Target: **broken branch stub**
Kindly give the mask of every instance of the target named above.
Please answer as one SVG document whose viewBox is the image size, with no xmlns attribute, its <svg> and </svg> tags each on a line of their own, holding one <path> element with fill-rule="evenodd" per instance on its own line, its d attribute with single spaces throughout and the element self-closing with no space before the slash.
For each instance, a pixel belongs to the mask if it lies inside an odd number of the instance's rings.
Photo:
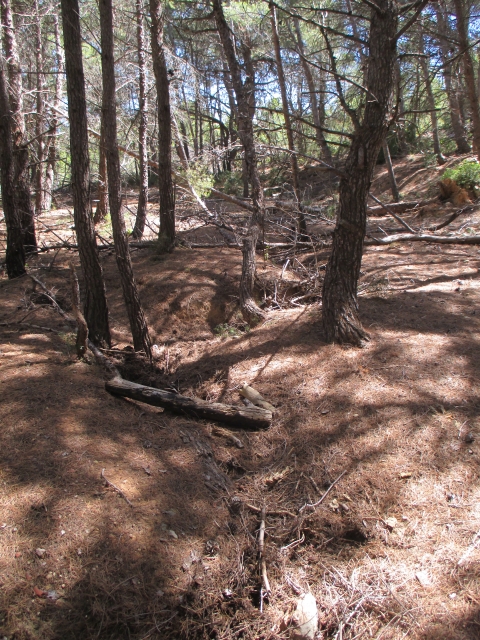
<svg viewBox="0 0 480 640">
<path fill-rule="evenodd" d="M 262 397 L 260 393 L 245 383 L 239 390 L 239 393 L 253 404 L 266 410 L 269 411 L 273 414 L 276 410 L 274 406 L 269 403 Z"/>
<path fill-rule="evenodd" d="M 105 389 L 113 395 L 126 397 L 155 406 L 159 406 L 180 414 L 189 415 L 193 417 L 213 420 L 240 427 L 255 430 L 268 428 L 272 420 L 272 412 L 258 407 L 237 407 L 220 403 L 212 403 L 196 398 L 192 398 L 162 390 L 130 382 L 120 378 L 115 378 L 105 383 Z"/>
</svg>

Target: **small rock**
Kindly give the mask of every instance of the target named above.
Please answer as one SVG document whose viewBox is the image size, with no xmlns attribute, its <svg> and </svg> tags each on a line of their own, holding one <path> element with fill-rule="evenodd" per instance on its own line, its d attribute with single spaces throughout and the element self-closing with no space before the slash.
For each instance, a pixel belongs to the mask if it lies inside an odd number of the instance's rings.
<svg viewBox="0 0 480 640">
<path fill-rule="evenodd" d="M 178 539 L 178 536 L 174 530 L 169 530 L 168 532 L 169 536 L 170 536 L 175 539 Z"/>
<path fill-rule="evenodd" d="M 451 593 L 450 595 L 449 593 L 449 598 L 453 600 L 454 599 L 458 596 L 457 595 L 456 593 Z"/>
<path fill-rule="evenodd" d="M 35 551 L 37 557 L 42 558 L 45 556 L 46 552 L 46 550 L 42 548 L 37 548 Z"/>
<path fill-rule="evenodd" d="M 412 475 L 412 473 L 410 472 L 402 472 L 399 474 L 399 478 L 402 479 L 406 479 L 411 477 Z"/>
<path fill-rule="evenodd" d="M 314 596 L 310 593 L 306 593 L 298 599 L 296 611 L 294 613 L 292 617 L 292 623 L 294 626 L 292 637 L 295 640 L 314 640 L 316 636 L 318 628 L 318 612 L 316 602 Z"/>
<path fill-rule="evenodd" d="M 397 521 L 395 517 L 390 517 L 385 520 L 385 523 L 388 529 L 391 531 L 394 529 L 397 524 Z"/>
</svg>

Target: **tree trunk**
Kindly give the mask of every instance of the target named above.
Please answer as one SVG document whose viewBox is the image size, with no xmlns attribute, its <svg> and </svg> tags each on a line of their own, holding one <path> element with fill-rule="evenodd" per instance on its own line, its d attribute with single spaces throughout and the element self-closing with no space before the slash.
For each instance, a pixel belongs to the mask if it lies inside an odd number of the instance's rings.
<svg viewBox="0 0 480 640">
<path fill-rule="evenodd" d="M 246 75 L 243 82 L 241 68 L 236 56 L 231 32 L 224 15 L 221 0 L 213 0 L 213 12 L 228 66 L 233 87 L 236 97 L 238 121 L 238 132 L 244 151 L 244 160 L 252 191 L 252 200 L 253 212 L 250 220 L 248 234 L 243 243 L 243 259 L 240 289 L 240 305 L 243 315 L 247 322 L 253 325 L 257 323 L 265 317 L 264 313 L 257 305 L 253 297 L 253 291 L 256 263 L 256 246 L 264 220 L 264 204 L 263 191 L 258 170 L 254 140 L 253 119 L 255 108 L 255 80 L 249 47 L 243 44 L 243 52 Z"/>
<path fill-rule="evenodd" d="M 132 232 L 132 237 L 138 239 L 143 236 L 147 214 L 148 194 L 148 158 L 147 135 L 147 105 L 146 82 L 145 43 L 142 2 L 141 0 L 136 0 L 137 38 L 138 61 L 139 71 L 139 115 L 140 119 L 139 128 L 139 160 L 140 186 L 136 218 L 134 228 Z"/>
<path fill-rule="evenodd" d="M 0 57 L 0 160 L 2 203 L 6 226 L 7 235 L 6 258 L 6 266 L 8 278 L 19 277 L 25 273 L 25 256 L 22 229 L 16 203 L 14 178 L 15 172 L 14 166 L 13 137 L 14 124 L 8 96 L 5 69 L 3 62 L 3 57 Z"/>
<path fill-rule="evenodd" d="M 295 199 L 299 210 L 298 217 L 298 226 L 301 238 L 305 239 L 307 230 L 306 225 L 306 220 L 301 209 L 301 197 L 299 185 L 299 174 L 297 157 L 295 153 L 295 148 L 293 132 L 290 116 L 285 77 L 283 66 L 278 30 L 276 10 L 274 4 L 271 0 L 269 4 L 271 28 L 276 61 L 277 71 L 282 103 L 282 108 L 287 136 L 288 148 L 292 153 L 289 154 L 292 173 L 292 183 Z"/>
<path fill-rule="evenodd" d="M 362 121 L 355 132 L 344 170 L 345 176 L 341 178 L 339 189 L 340 199 L 331 255 L 327 265 L 323 289 L 323 323 L 327 341 L 359 345 L 369 338 L 358 319 L 357 285 L 360 272 L 366 223 L 366 203 L 378 154 L 388 129 L 396 56 L 396 37 L 398 18 L 393 0 L 377 0 L 378 10 L 372 9 L 369 42 L 368 68 L 366 74 L 366 85 L 370 95 L 374 95 L 377 100 L 367 100 Z"/>
<path fill-rule="evenodd" d="M 432 134 L 434 151 L 439 165 L 445 164 L 446 160 L 441 151 L 438 127 L 438 121 L 436 107 L 428 65 L 427 58 L 422 56 L 420 59 L 420 64 L 425 85 L 427 100 L 427 105 L 430 113 L 432 128 Z M 423 31 L 420 31 L 419 40 L 419 51 L 424 53 L 425 49 L 425 43 Z"/>
<path fill-rule="evenodd" d="M 204 419 L 218 421 L 238 427 L 252 429 L 264 429 L 270 426 L 272 419 L 271 411 L 256 406 L 244 407 L 238 407 L 217 403 L 210 403 L 200 399 L 187 397 L 182 395 L 130 382 L 121 378 L 116 377 L 105 383 L 105 390 L 114 395 L 131 398 L 150 405 L 163 407 L 173 412 Z"/>
<path fill-rule="evenodd" d="M 394 202 L 399 202 L 400 198 L 394 170 L 392 162 L 389 148 L 388 141 L 385 139 L 382 146 L 386 164 L 387 166 L 390 182 L 392 194 Z"/>
<path fill-rule="evenodd" d="M 473 61 L 469 45 L 468 32 L 468 18 L 465 13 L 463 0 L 454 0 L 456 19 L 460 48 L 463 53 L 464 75 L 467 88 L 468 99 L 470 104 L 472 119 L 473 141 L 473 149 L 480 160 L 480 114 L 479 101 L 476 89 L 475 74 Z"/>
<path fill-rule="evenodd" d="M 315 126 L 315 135 L 319 149 L 324 160 L 329 164 L 333 163 L 332 155 L 322 129 L 324 125 L 324 116 L 322 121 L 322 115 L 325 116 L 324 98 L 324 94 L 320 92 L 319 100 L 317 100 L 317 94 L 312 72 L 305 56 L 305 50 L 299 20 L 295 17 L 294 23 L 296 34 L 297 47 L 302 67 L 305 77 L 307 83 L 312 114 L 313 121 Z"/>
<path fill-rule="evenodd" d="M 56 69 L 54 103 L 50 120 L 50 132 L 47 139 L 47 158 L 45 174 L 45 210 L 50 211 L 51 207 L 53 193 L 56 168 L 57 150 L 58 120 L 58 111 L 60 108 L 62 92 L 62 75 L 64 68 L 64 64 L 60 36 L 58 20 L 58 15 L 53 15 L 54 25 L 55 53 Z"/>
<path fill-rule="evenodd" d="M 38 0 L 35 0 L 34 6 L 36 25 L 36 49 L 35 53 L 36 63 L 36 106 L 35 129 L 37 152 L 37 161 L 35 173 L 35 213 L 38 217 L 45 208 L 45 195 L 44 174 L 45 152 L 45 144 L 43 132 L 45 127 L 44 98 L 45 82 L 43 72 L 44 61 L 43 60 L 42 27 Z"/>
<path fill-rule="evenodd" d="M 113 33 L 113 17 L 112 0 L 100 0 L 99 4 L 100 12 L 102 76 L 103 86 L 102 112 L 105 129 L 105 144 L 109 191 L 109 203 L 117 265 L 119 270 L 123 294 L 132 333 L 133 341 L 135 350 L 142 351 L 151 359 L 151 343 L 146 320 L 140 301 L 134 277 L 130 256 L 123 212 L 120 165 L 117 137 L 116 110 L 116 98 Z"/>
<path fill-rule="evenodd" d="M 84 316 L 88 325 L 90 340 L 95 344 L 110 344 L 110 334 L 108 312 L 103 275 L 97 251 L 93 221 L 91 215 L 90 186 L 87 115 L 82 54 L 82 41 L 78 0 L 61 0 L 61 6 L 64 37 L 70 136 L 71 171 L 75 227 L 82 270 L 85 282 Z"/>
<path fill-rule="evenodd" d="M 99 147 L 98 151 L 99 155 L 99 166 L 98 187 L 97 198 L 98 198 L 96 210 L 94 216 L 94 223 L 98 224 L 107 217 L 108 209 L 108 187 L 107 164 L 106 151 L 104 115 L 102 111 L 101 118 Z"/>
<path fill-rule="evenodd" d="M 22 76 L 17 49 L 11 4 L 10 0 L 0 0 L 4 49 L 7 62 L 8 80 L 8 88 L 10 107 L 13 114 L 12 126 L 14 162 L 15 166 L 15 196 L 19 218 L 21 223 L 25 250 L 32 252 L 37 248 L 34 211 L 31 200 L 29 173 L 29 159 L 28 148 L 24 146 L 25 124 L 23 109 L 23 99 Z"/>
<path fill-rule="evenodd" d="M 165 10 L 160 0 L 150 0 L 151 36 L 153 66 L 156 84 L 158 119 L 158 146 L 159 150 L 158 163 L 158 178 L 160 209 L 160 224 L 159 239 L 166 250 L 171 250 L 175 241 L 175 198 L 172 174 L 171 147 L 172 141 L 169 84 L 163 41 L 163 36 L 165 16 Z"/>
<path fill-rule="evenodd" d="M 444 11 L 436 2 L 433 6 L 436 13 L 439 36 L 440 45 L 442 56 L 444 81 L 450 109 L 450 116 L 457 149 L 457 153 L 462 154 L 469 153 L 471 149 L 467 140 L 465 126 L 460 111 L 460 107 L 457 93 L 455 89 L 455 83 L 452 77 L 452 64 L 449 60 L 450 56 L 450 31 Z"/>
</svg>

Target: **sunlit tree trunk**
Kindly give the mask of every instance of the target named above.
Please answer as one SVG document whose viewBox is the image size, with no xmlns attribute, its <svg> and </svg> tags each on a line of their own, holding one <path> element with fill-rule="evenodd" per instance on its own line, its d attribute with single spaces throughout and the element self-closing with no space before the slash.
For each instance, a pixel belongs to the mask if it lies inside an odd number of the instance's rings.
<svg viewBox="0 0 480 640">
<path fill-rule="evenodd" d="M 445 164 L 446 160 L 441 151 L 436 107 L 428 65 L 427 58 L 423 56 L 419 58 L 424 82 L 427 100 L 427 105 L 430 112 L 430 115 L 432 127 L 432 135 L 434 151 L 439 165 Z M 419 40 L 419 50 L 424 54 L 425 46 L 425 39 L 422 31 L 420 31 Z"/>
<path fill-rule="evenodd" d="M 462 154 L 471 152 L 470 146 L 467 140 L 465 127 L 460 110 L 460 106 L 456 89 L 456 84 L 452 75 L 452 64 L 449 60 L 451 56 L 450 51 L 451 42 L 450 44 L 451 35 L 444 12 L 437 2 L 433 6 L 436 14 L 440 45 L 442 56 L 444 81 L 449 104 L 451 122 L 458 153 Z"/>
<path fill-rule="evenodd" d="M 238 120 L 238 133 L 243 147 L 246 167 L 252 191 L 252 198 L 253 212 L 250 220 L 248 233 L 243 243 L 243 254 L 242 273 L 240 287 L 240 304 L 243 316 L 249 323 L 254 324 L 266 317 L 253 298 L 254 283 L 256 268 L 256 247 L 264 221 L 264 204 L 263 191 L 258 170 L 254 139 L 253 120 L 254 111 L 255 79 L 252 73 L 251 57 L 248 47 L 243 48 L 244 59 L 246 70 L 246 78 L 242 80 L 241 68 L 236 56 L 231 32 L 224 15 L 221 0 L 213 0 L 213 11 L 217 28 L 224 51 L 236 97 Z"/>
<path fill-rule="evenodd" d="M 91 212 L 89 155 L 86 100 L 82 53 L 82 41 L 78 0 L 61 0 L 61 5 L 64 40 L 70 134 L 71 178 L 74 208 L 74 219 L 80 259 L 85 285 L 84 316 L 88 326 L 90 339 L 96 344 L 110 344 L 110 335 L 108 311 L 103 275 L 96 246 L 95 233 Z"/>
<path fill-rule="evenodd" d="M 34 211 L 31 200 L 29 173 L 29 156 L 28 149 L 25 145 L 25 124 L 23 108 L 23 98 L 22 75 L 18 54 L 11 4 L 11 0 L 0 0 L 1 15 L 3 31 L 3 42 L 5 55 L 7 62 L 9 101 L 13 116 L 12 129 L 13 148 L 15 168 L 15 195 L 18 213 L 22 227 L 25 251 L 34 251 L 37 247 Z"/>
<path fill-rule="evenodd" d="M 46 159 L 44 134 L 45 124 L 44 101 L 45 81 L 43 71 L 44 61 L 43 56 L 42 23 L 39 8 L 38 0 L 34 1 L 35 22 L 36 49 L 35 53 L 36 65 L 36 106 L 35 129 L 37 152 L 37 161 L 35 173 L 35 213 L 38 217 L 45 208 L 45 203 L 44 164 Z"/>
<path fill-rule="evenodd" d="M 467 93 L 471 111 L 472 122 L 473 142 L 474 150 L 480 160 L 480 113 L 479 100 L 476 88 L 475 75 L 474 67 L 468 36 L 468 19 L 466 15 L 463 0 L 454 0 L 455 12 L 460 48 L 463 53 L 464 76 L 467 89 Z"/>
<path fill-rule="evenodd" d="M 141 238 L 144 232 L 146 218 L 147 214 L 148 194 L 148 158 L 147 135 L 147 105 L 146 82 L 145 43 L 142 1 L 136 0 L 137 40 L 137 47 L 139 76 L 138 80 L 139 90 L 139 162 L 140 184 L 139 194 L 135 224 L 132 233 L 132 238 Z"/>
<path fill-rule="evenodd" d="M 117 137 L 116 100 L 113 30 L 113 17 L 112 0 L 100 0 L 101 51 L 103 90 L 102 111 L 105 130 L 105 144 L 109 191 L 109 204 L 117 265 L 119 271 L 123 294 L 131 329 L 135 350 L 144 352 L 151 359 L 151 343 L 146 320 L 141 304 L 133 272 L 129 250 L 123 211 L 120 165 Z"/>
<path fill-rule="evenodd" d="M 105 132 L 104 115 L 102 111 L 100 122 L 100 132 L 99 147 L 98 151 L 99 155 L 98 182 L 97 201 L 97 205 L 94 216 L 94 223 L 98 224 L 107 217 L 108 209 L 108 187 L 107 164 L 105 141 Z"/>
<path fill-rule="evenodd" d="M 158 128 L 158 178 L 160 209 L 160 224 L 159 239 L 166 249 L 170 250 L 173 246 L 175 241 L 175 198 L 172 174 L 171 148 L 172 142 L 170 98 L 169 91 L 169 82 L 163 42 L 164 23 L 165 17 L 164 13 L 165 9 L 159 0 L 150 0 L 151 34 L 152 55 L 157 94 Z"/>
<path fill-rule="evenodd" d="M 323 158 L 329 165 L 333 162 L 331 152 L 322 130 L 325 124 L 325 114 L 324 95 L 322 92 L 324 82 L 320 81 L 320 88 L 319 99 L 317 99 L 317 92 L 312 72 L 309 63 L 305 56 L 305 50 L 299 20 L 295 17 L 294 23 L 296 34 L 296 42 L 304 75 L 307 83 L 312 114 L 313 121 L 315 126 L 315 135 L 319 149 Z"/>
<path fill-rule="evenodd" d="M 298 217 L 298 225 L 301 236 L 305 236 L 307 230 L 305 217 L 301 209 L 301 199 L 299 183 L 299 174 L 297 157 L 295 153 L 295 145 L 288 101 L 285 76 L 283 66 L 280 43 L 278 32 L 278 28 L 276 10 L 274 3 L 269 1 L 270 18 L 273 44 L 275 53 L 276 65 L 282 103 L 282 108 L 288 145 L 290 152 L 290 160 L 292 175 L 292 183 L 295 199 L 299 210 Z"/>
<path fill-rule="evenodd" d="M 55 82 L 55 91 L 53 101 L 53 107 L 50 120 L 50 131 L 47 137 L 47 157 L 45 175 L 45 210 L 49 211 L 51 207 L 56 169 L 57 153 L 58 115 L 61 103 L 63 74 L 64 69 L 63 52 L 60 41 L 60 36 L 58 20 L 58 15 L 53 15 L 54 27 L 55 51 L 55 65 L 56 69 Z"/>
</svg>

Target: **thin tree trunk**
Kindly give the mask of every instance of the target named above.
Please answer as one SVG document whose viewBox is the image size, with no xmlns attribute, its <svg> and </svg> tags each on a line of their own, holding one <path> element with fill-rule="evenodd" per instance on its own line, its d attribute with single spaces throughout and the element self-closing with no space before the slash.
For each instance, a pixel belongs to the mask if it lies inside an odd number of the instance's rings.
<svg viewBox="0 0 480 640">
<path fill-rule="evenodd" d="M 134 277 L 130 256 L 123 212 L 120 165 L 117 137 L 116 110 L 116 98 L 113 33 L 113 15 L 112 0 L 100 0 L 99 4 L 100 12 L 102 76 L 103 86 L 102 112 L 105 126 L 105 143 L 109 191 L 109 205 L 111 217 L 117 265 L 119 270 L 123 294 L 131 329 L 135 350 L 142 351 L 151 359 L 151 343 L 146 320 L 140 301 Z"/>
<path fill-rule="evenodd" d="M 307 231 L 306 224 L 306 220 L 300 206 L 301 198 L 299 183 L 299 174 L 297 157 L 295 153 L 295 146 L 287 95 L 285 75 L 284 72 L 278 30 L 276 10 L 274 3 L 270 0 L 269 5 L 272 37 L 275 53 L 277 72 L 282 102 L 282 108 L 287 136 L 288 148 L 292 153 L 289 154 L 292 173 L 292 185 L 296 202 L 299 209 L 298 218 L 298 225 L 301 238 L 305 237 Z"/>
<path fill-rule="evenodd" d="M 160 224 L 159 239 L 167 251 L 172 249 L 175 241 L 175 198 L 172 174 L 171 148 L 172 142 L 170 97 L 169 92 L 169 82 L 163 42 L 163 37 L 165 14 L 165 9 L 160 0 L 150 0 L 151 36 L 153 66 L 156 83 L 158 120 L 158 145 L 159 149 L 158 162 L 158 178 L 160 209 Z"/>
<path fill-rule="evenodd" d="M 264 206 L 263 191 L 258 170 L 254 140 L 253 119 L 255 108 L 255 79 L 252 69 L 249 47 L 244 46 L 243 51 L 246 70 L 246 76 L 243 82 L 240 65 L 236 57 L 232 36 L 224 15 L 221 0 L 213 0 L 213 12 L 236 96 L 238 120 L 238 132 L 244 151 L 245 164 L 252 190 L 252 200 L 253 212 L 250 220 L 248 234 L 243 243 L 243 254 L 242 273 L 240 287 L 240 306 L 244 317 L 250 324 L 254 324 L 264 318 L 265 314 L 257 305 L 253 297 L 254 284 L 256 265 L 256 247 L 264 221 Z"/>
<path fill-rule="evenodd" d="M 427 99 L 427 105 L 430 113 L 432 128 L 432 134 L 434 151 L 439 165 L 445 164 L 446 160 L 441 151 L 438 127 L 438 121 L 436 107 L 428 65 L 427 58 L 421 55 L 420 60 L 420 64 L 424 81 Z M 425 43 L 423 31 L 420 31 L 419 40 L 419 50 L 423 53 L 425 50 Z"/>
<path fill-rule="evenodd" d="M 444 9 L 440 7 L 438 3 L 434 3 L 433 6 L 436 13 L 440 45 L 441 52 L 442 56 L 444 81 L 450 109 L 450 116 L 458 154 L 470 153 L 470 146 L 467 140 L 465 126 L 460 111 L 460 107 L 457 93 L 455 89 L 455 83 L 452 77 L 452 64 L 449 60 L 450 56 L 450 44 L 449 40 L 450 32 L 444 12 Z"/>
<path fill-rule="evenodd" d="M 137 239 L 143 236 L 147 214 L 148 194 L 148 157 L 147 134 L 147 115 L 148 109 L 147 105 L 146 82 L 145 45 L 144 26 L 143 19 L 142 0 L 136 0 L 137 40 L 137 44 L 139 75 L 139 115 L 140 119 L 139 128 L 139 162 L 140 184 L 139 194 L 135 224 L 132 233 L 132 237 Z"/>
<path fill-rule="evenodd" d="M 395 81 L 397 90 L 398 113 L 396 130 L 400 154 L 404 156 L 408 154 L 408 144 L 406 139 L 405 124 L 405 103 L 400 64 L 398 59 L 395 66 Z"/>
<path fill-rule="evenodd" d="M 7 274 L 10 279 L 21 276 L 25 273 L 25 256 L 22 229 L 16 203 L 14 178 L 15 174 L 14 158 L 13 132 L 15 125 L 10 107 L 3 56 L 0 56 L 0 170 L 2 197 L 2 206 L 5 218 L 7 234 L 6 257 L 6 264 Z"/>
<path fill-rule="evenodd" d="M 69 121 L 70 127 L 71 176 L 74 208 L 74 219 L 80 260 L 85 283 L 84 316 L 87 322 L 90 338 L 94 344 L 111 344 L 107 303 L 103 275 L 96 245 L 95 232 L 91 212 L 87 115 L 82 54 L 82 41 L 78 0 L 61 0 L 61 5 L 65 51 Z"/>
<path fill-rule="evenodd" d="M 392 162 L 388 142 L 385 138 L 382 147 L 388 171 L 391 188 L 394 203 L 395 202 L 399 202 L 400 198 L 394 170 Z"/>
<path fill-rule="evenodd" d="M 45 152 L 45 143 L 43 133 L 45 127 L 44 98 L 45 81 L 43 71 L 44 62 L 43 57 L 42 32 L 42 26 L 38 0 L 35 0 L 34 6 L 36 25 L 36 49 L 35 53 L 36 63 L 36 106 L 35 129 L 37 152 L 37 162 L 35 174 L 35 213 L 38 217 L 45 208 L 45 195 L 44 174 Z"/>
<path fill-rule="evenodd" d="M 98 148 L 99 157 L 97 205 L 94 217 L 94 223 L 98 224 L 107 217 L 108 209 L 108 186 L 107 165 L 104 115 L 102 111 L 101 115 L 99 149 Z"/>
<path fill-rule="evenodd" d="M 378 154 L 387 132 L 391 107 L 396 55 L 396 36 L 398 21 L 396 6 L 392 0 L 377 0 L 378 10 L 372 9 L 369 42 L 368 68 L 366 72 L 366 86 L 370 95 L 374 95 L 376 99 L 367 101 L 362 121 L 355 132 L 344 170 L 345 176 L 341 178 L 339 189 L 340 199 L 331 255 L 327 265 L 323 289 L 323 323 L 327 341 L 360 345 L 368 338 L 358 318 L 357 287 L 361 264 L 366 224 L 366 203 Z"/>
<path fill-rule="evenodd" d="M 3 30 L 3 41 L 5 54 L 7 62 L 9 102 L 13 115 L 13 149 L 15 165 L 15 196 L 22 229 L 25 250 L 31 252 L 37 248 L 34 211 L 31 200 L 29 173 L 29 157 L 28 148 L 24 145 L 25 127 L 23 108 L 23 99 L 22 76 L 17 49 L 11 4 L 11 0 L 0 0 L 1 13 Z"/>
<path fill-rule="evenodd" d="M 469 46 L 468 31 L 468 19 L 465 13 L 463 0 L 454 0 L 457 28 L 459 39 L 460 48 L 463 53 L 464 75 L 471 112 L 472 118 L 473 142 L 473 149 L 480 160 L 480 114 L 479 101 L 476 89 L 475 74 L 473 60 Z"/>
<path fill-rule="evenodd" d="M 305 50 L 299 20 L 295 17 L 294 22 L 298 52 L 308 88 L 313 121 L 315 126 L 315 135 L 319 149 L 324 160 L 329 164 L 333 163 L 331 152 L 322 130 L 324 123 L 325 112 L 324 99 L 324 94 L 320 93 L 318 100 L 314 81 L 310 66 L 305 56 Z"/>
<path fill-rule="evenodd" d="M 55 49 L 55 59 L 56 69 L 54 103 L 50 123 L 50 132 L 47 139 L 47 149 L 48 147 L 45 175 L 45 210 L 49 211 L 51 207 L 54 185 L 54 181 L 56 169 L 57 149 L 58 119 L 58 111 L 60 107 L 62 92 L 62 74 L 64 69 L 64 65 L 62 49 L 60 41 L 60 36 L 58 20 L 58 15 L 53 15 L 54 27 Z"/>
</svg>

